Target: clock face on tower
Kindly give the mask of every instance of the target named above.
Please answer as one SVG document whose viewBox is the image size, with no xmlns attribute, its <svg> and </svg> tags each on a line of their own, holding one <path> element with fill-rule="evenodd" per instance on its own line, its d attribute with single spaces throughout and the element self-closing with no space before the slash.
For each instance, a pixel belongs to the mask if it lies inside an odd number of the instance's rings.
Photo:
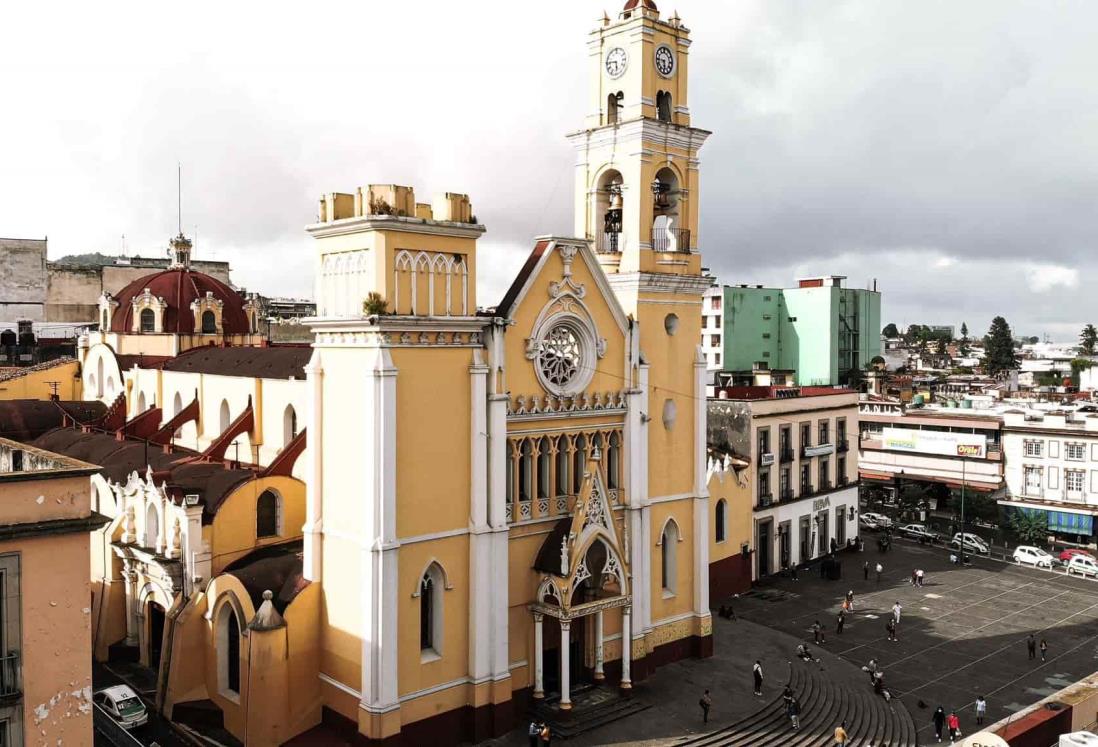
<svg viewBox="0 0 1098 747">
<path fill-rule="evenodd" d="M 670 47 L 666 45 L 661 45 L 655 49 L 655 65 L 659 74 L 664 77 L 670 77 L 674 71 L 675 67 L 675 58 L 674 53 Z"/>
<path fill-rule="evenodd" d="M 610 77 L 615 79 L 623 75 L 627 67 L 628 59 L 626 51 L 620 47 L 615 47 L 608 52 L 605 61 L 605 66 L 607 73 Z"/>
</svg>

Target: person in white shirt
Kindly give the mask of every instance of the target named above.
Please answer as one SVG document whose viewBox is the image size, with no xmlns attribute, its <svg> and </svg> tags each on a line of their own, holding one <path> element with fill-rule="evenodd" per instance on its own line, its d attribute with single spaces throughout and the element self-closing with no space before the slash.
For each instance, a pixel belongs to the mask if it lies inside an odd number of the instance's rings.
<svg viewBox="0 0 1098 747">
<path fill-rule="evenodd" d="M 987 704 L 986 700 L 983 695 L 980 695 L 975 702 L 976 724 L 978 725 L 982 725 L 986 716 Z"/>
<path fill-rule="evenodd" d="M 899 601 L 896 601 L 892 608 L 893 617 L 896 624 L 899 624 L 901 617 L 901 613 L 902 607 Z"/>
</svg>

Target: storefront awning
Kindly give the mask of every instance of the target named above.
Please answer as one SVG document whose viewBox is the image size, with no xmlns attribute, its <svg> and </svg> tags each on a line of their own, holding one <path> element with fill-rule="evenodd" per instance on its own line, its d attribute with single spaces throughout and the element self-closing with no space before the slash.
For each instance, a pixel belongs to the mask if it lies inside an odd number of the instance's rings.
<svg viewBox="0 0 1098 747">
<path fill-rule="evenodd" d="M 1015 507 L 1015 509 L 1030 515 L 1044 513 L 1049 531 L 1083 535 L 1093 535 L 1093 516 L 1088 514 L 1074 513 L 1023 507 Z"/>
</svg>

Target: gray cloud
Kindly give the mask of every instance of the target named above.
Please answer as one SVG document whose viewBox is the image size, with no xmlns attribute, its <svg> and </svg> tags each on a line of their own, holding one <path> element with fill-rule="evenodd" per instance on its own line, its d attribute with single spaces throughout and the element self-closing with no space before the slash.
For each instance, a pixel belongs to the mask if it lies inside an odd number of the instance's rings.
<svg viewBox="0 0 1098 747">
<path fill-rule="evenodd" d="M 123 232 L 132 250 L 161 251 L 175 227 L 175 163 L 184 162 L 186 226 L 199 225 L 200 254 L 233 261 L 237 282 L 270 292 L 306 294 L 311 290 L 312 249 L 301 227 L 313 219 L 318 195 L 371 182 L 413 183 L 419 192 L 467 191 L 489 232 L 482 243 L 480 299 L 487 304 L 500 296 L 538 233 L 572 233 L 572 155 L 562 135 L 580 126 L 587 99 L 585 36 L 602 9 L 587 3 L 518 4 L 501 0 L 460 5 L 441 1 L 401 5 L 347 4 L 319 13 L 302 7 L 259 14 L 224 4 L 195 3 L 169 20 L 144 6 L 104 10 L 73 4 L 60 28 L 34 5 L 5 10 L 12 26 L 29 30 L 0 49 L 0 74 L 12 113 L 0 125 L 0 234 L 51 237 L 51 254 L 116 249 Z M 1098 102 L 1091 79 L 1098 57 L 1092 38 L 1098 11 L 1093 3 L 839 1 L 706 3 L 681 0 L 677 8 L 693 32 L 691 102 L 694 123 L 715 132 L 702 152 L 702 242 L 706 263 L 726 282 L 790 283 L 799 274 L 836 272 L 858 285 L 880 279 L 884 321 L 967 322 L 975 332 L 1001 313 L 1021 332 L 1071 338 L 1093 312 L 1086 286 L 1094 271 Z"/>
</svg>

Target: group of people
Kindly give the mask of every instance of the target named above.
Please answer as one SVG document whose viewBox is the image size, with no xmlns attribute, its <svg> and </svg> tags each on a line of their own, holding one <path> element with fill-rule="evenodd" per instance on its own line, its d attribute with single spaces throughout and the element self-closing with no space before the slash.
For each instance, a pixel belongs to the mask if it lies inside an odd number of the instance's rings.
<svg viewBox="0 0 1098 747">
<path fill-rule="evenodd" d="M 530 747 L 548 747 L 551 743 L 552 735 L 550 727 L 544 722 L 536 719 L 531 721 L 528 728 L 528 742 Z"/>
<path fill-rule="evenodd" d="M 947 716 L 943 707 L 939 705 L 931 716 L 937 741 L 942 743 L 943 735 L 948 735 L 951 745 L 962 736 L 959 717 L 954 709 Z M 976 700 L 976 721 L 978 725 L 983 723 L 986 712 L 986 701 L 982 695 Z"/>
</svg>

